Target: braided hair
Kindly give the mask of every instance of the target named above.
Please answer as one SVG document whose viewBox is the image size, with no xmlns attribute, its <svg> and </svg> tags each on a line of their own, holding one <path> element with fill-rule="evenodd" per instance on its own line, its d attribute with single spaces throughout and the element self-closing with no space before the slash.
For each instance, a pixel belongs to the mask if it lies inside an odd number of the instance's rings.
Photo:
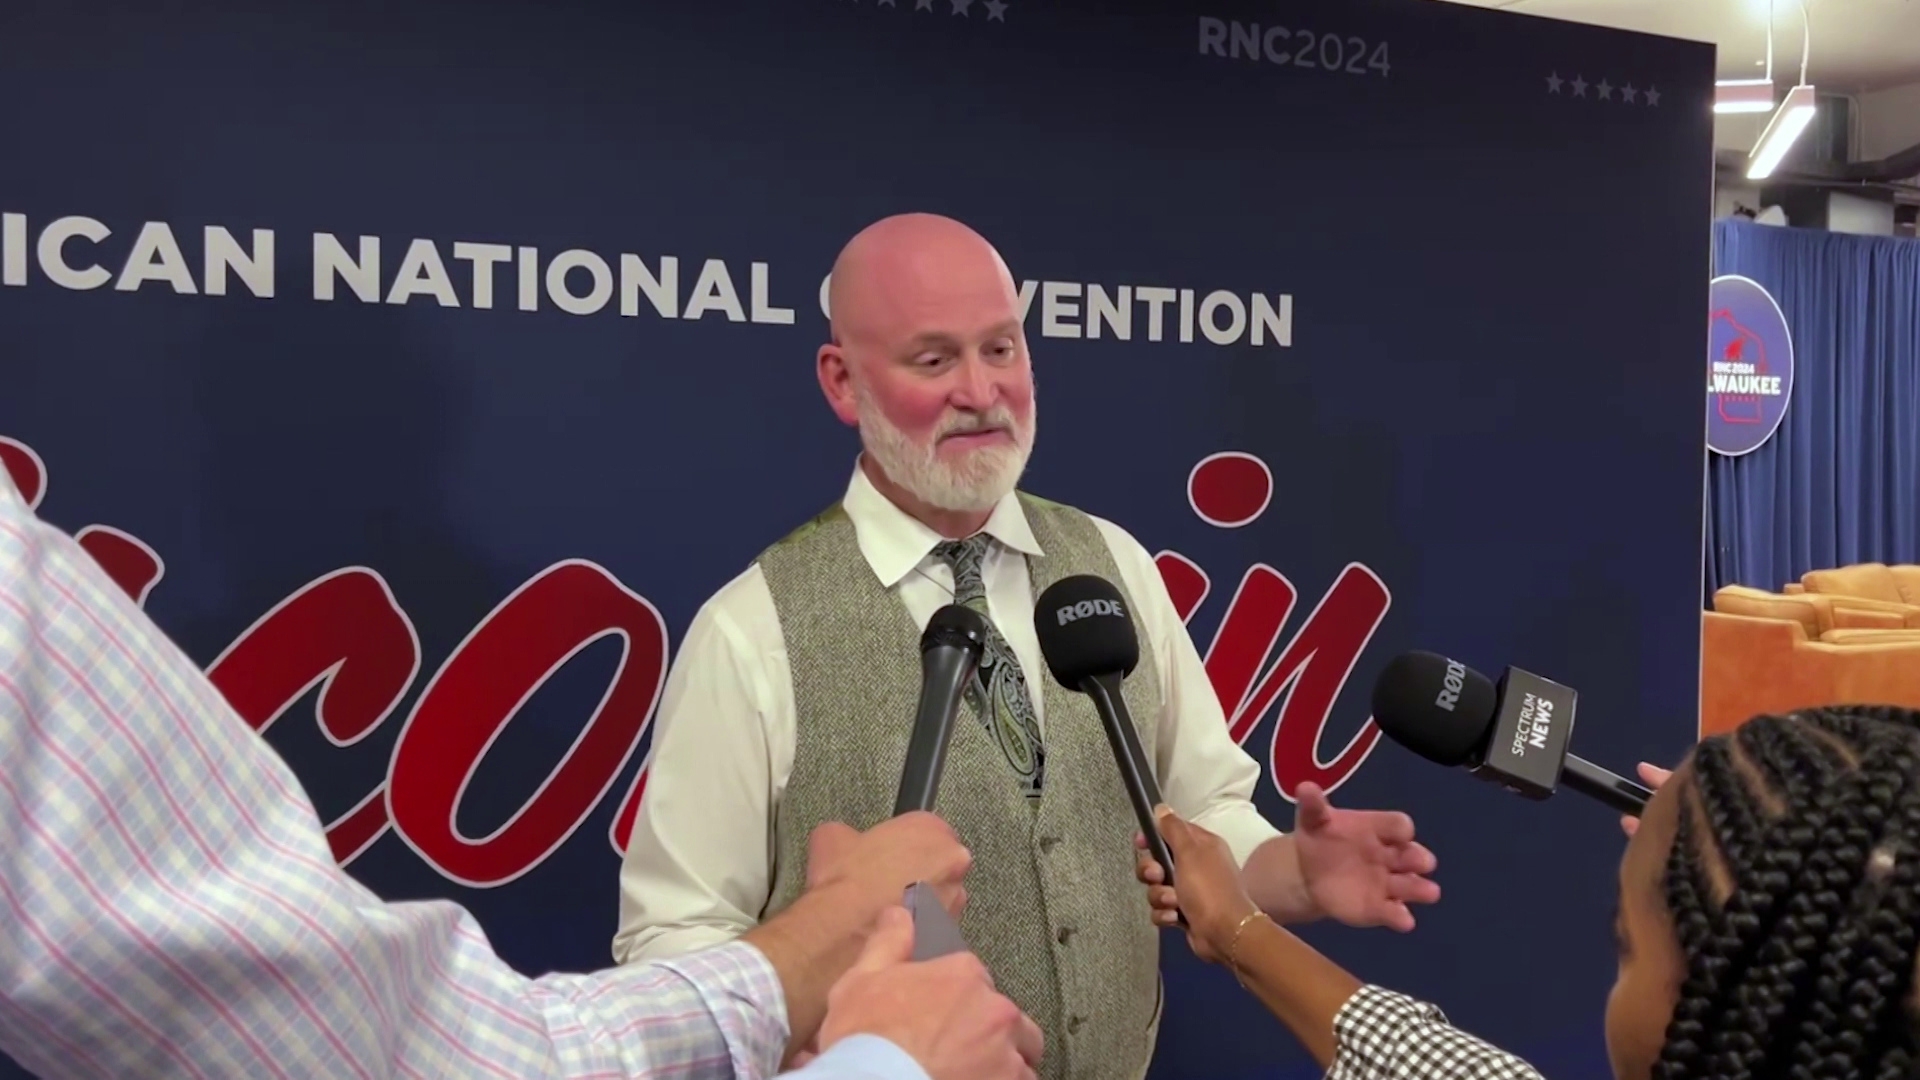
<svg viewBox="0 0 1920 1080">
<path fill-rule="evenodd" d="M 1852 1080 L 1902 1080 L 1920 1075 L 1920 1045 L 1914 1009 L 1916 948 L 1920 943 L 1920 713 L 1889 707 L 1835 707 L 1752 719 L 1730 735 L 1709 738 L 1695 749 L 1678 806 L 1678 827 L 1664 874 L 1665 901 L 1688 965 L 1653 1080 Z"/>
</svg>

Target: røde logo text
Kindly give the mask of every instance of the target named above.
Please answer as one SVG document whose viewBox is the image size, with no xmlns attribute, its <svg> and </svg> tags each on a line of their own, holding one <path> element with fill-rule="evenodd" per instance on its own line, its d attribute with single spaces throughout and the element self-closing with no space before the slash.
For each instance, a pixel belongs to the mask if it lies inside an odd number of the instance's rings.
<svg viewBox="0 0 1920 1080">
<path fill-rule="evenodd" d="M 1125 617 L 1126 613 L 1121 601 L 1100 599 L 1101 600 L 1086 600 L 1057 609 L 1058 625 L 1065 625 L 1075 620 L 1097 615 Z"/>
<path fill-rule="evenodd" d="M 1453 711 L 1464 686 L 1464 676 L 1466 672 L 1464 665 L 1449 659 L 1443 681 L 1443 686 L 1435 700 L 1437 706 L 1449 712 Z"/>
</svg>

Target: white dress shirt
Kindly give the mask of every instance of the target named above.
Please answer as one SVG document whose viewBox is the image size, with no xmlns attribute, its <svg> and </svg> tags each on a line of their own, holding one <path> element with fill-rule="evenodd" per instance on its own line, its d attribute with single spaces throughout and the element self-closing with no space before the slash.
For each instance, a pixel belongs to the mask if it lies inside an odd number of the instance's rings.
<svg viewBox="0 0 1920 1080">
<path fill-rule="evenodd" d="M 786 647 L 771 594 L 757 563 L 725 586 L 698 611 L 682 642 L 656 718 L 649 775 L 621 873 L 620 924 L 612 946 L 616 961 L 630 962 L 675 956 L 735 938 L 757 924 L 770 896 L 775 845 L 772 823 L 795 757 L 796 709 Z M 1281 834 L 1250 803 L 1260 769 L 1230 736 L 1220 702 L 1151 556 L 1132 536 L 1110 522 L 1094 518 L 1134 602 L 1137 628 L 1158 665 L 1162 695 L 1155 772 L 1164 799 L 1178 814 L 1222 835 L 1242 864 L 1257 846 Z M 953 597 L 953 573 L 932 551 L 944 538 L 887 500 L 857 465 L 843 501 L 865 561 L 920 626 Z M 1015 494 L 998 503 L 984 529 L 996 540 L 981 568 L 990 616 L 1019 659 L 1044 734 L 1044 666 L 1033 624 L 1033 600 L 1026 556 L 1042 554 Z"/>
<path fill-rule="evenodd" d="M 383 902 L 334 862 L 318 816 L 292 771 L 74 540 L 35 519 L 0 467 L 0 956 L 0 1049 L 43 1080 L 89 1077 L 398 1080 L 759 1080 L 776 1073 L 790 1035 L 784 990 L 767 958 L 745 941 L 663 963 L 528 979 L 499 959 L 471 914 L 450 901 Z M 791 1080 L 927 1080 L 925 1071 L 892 1042 L 864 1034 L 837 1043 Z"/>
</svg>

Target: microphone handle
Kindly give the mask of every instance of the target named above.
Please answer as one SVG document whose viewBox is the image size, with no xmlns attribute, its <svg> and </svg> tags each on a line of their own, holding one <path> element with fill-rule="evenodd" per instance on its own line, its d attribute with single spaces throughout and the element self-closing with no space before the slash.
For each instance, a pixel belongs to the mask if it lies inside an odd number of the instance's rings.
<svg viewBox="0 0 1920 1080">
<path fill-rule="evenodd" d="M 892 816 L 931 809 L 935 802 L 952 729 L 967 684 L 973 679 L 980 659 L 980 651 L 943 644 L 923 651 L 921 689 Z"/>
<path fill-rule="evenodd" d="M 1090 676 L 1082 682 L 1081 690 L 1090 697 L 1103 723 L 1149 852 L 1162 868 L 1166 885 L 1174 886 L 1174 864 L 1169 850 L 1157 827 L 1154 809 L 1162 800 L 1120 689 L 1118 675 Z"/>
<path fill-rule="evenodd" d="M 1561 780 L 1566 787 L 1599 801 L 1624 814 L 1639 817 L 1654 793 L 1651 789 L 1569 753 L 1563 766 Z"/>
</svg>

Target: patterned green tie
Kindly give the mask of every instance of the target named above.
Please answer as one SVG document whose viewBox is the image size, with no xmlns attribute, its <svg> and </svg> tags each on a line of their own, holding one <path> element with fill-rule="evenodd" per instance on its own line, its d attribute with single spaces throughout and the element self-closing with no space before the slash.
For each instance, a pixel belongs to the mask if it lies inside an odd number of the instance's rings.
<svg viewBox="0 0 1920 1080">
<path fill-rule="evenodd" d="M 1017 657 L 989 616 L 982 574 L 982 562 L 993 540 L 983 532 L 963 541 L 944 541 L 933 552 L 953 570 L 955 600 L 987 618 L 991 631 L 978 673 L 968 688 L 967 698 L 977 716 L 981 718 L 1009 761 L 1027 798 L 1037 798 L 1041 792 L 1045 768 L 1044 746 L 1027 684 Z"/>
</svg>

